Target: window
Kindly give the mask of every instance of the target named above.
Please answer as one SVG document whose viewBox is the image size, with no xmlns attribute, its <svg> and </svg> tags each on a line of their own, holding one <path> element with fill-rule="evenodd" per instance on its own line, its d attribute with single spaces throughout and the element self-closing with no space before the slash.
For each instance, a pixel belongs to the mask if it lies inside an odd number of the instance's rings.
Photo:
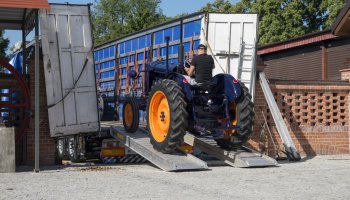
<svg viewBox="0 0 350 200">
<path fill-rule="evenodd" d="M 152 46 L 151 45 L 151 35 L 150 34 L 146 36 L 146 47 Z"/>
<path fill-rule="evenodd" d="M 164 42 L 166 42 L 166 38 L 165 40 L 166 37 L 170 37 L 170 41 L 174 40 L 173 39 L 172 35 L 173 37 L 173 31 L 172 33 L 173 29 L 171 28 L 164 30 Z"/>
<path fill-rule="evenodd" d="M 121 68 L 121 75 L 125 75 L 126 73 L 126 68 L 124 67 L 125 68 Z"/>
<path fill-rule="evenodd" d="M 131 51 L 131 40 L 126 42 L 125 43 L 125 53 L 127 53 Z"/>
<path fill-rule="evenodd" d="M 110 56 L 109 52 L 109 48 L 106 48 L 103 50 L 104 54 L 104 58 L 109 58 Z"/>
<path fill-rule="evenodd" d="M 137 60 L 140 61 L 144 59 L 144 53 L 138 53 L 138 55 L 136 56 L 138 56 Z"/>
<path fill-rule="evenodd" d="M 110 67 L 115 67 L 115 60 L 113 60 L 108 62 L 110 62 Z"/>
<path fill-rule="evenodd" d="M 98 53 L 99 60 L 102 60 L 103 58 L 103 50 L 99 50 Z"/>
<path fill-rule="evenodd" d="M 126 86 L 126 79 L 121 79 L 121 86 Z"/>
<path fill-rule="evenodd" d="M 135 60 L 135 55 L 133 54 L 134 55 L 130 55 L 130 62 L 134 62 Z"/>
<path fill-rule="evenodd" d="M 146 36 L 141 36 L 143 37 L 139 37 L 138 40 L 138 49 L 144 48 L 146 43 Z"/>
<path fill-rule="evenodd" d="M 200 35 L 201 25 L 201 20 L 199 20 L 190 22 L 184 24 L 184 38 L 192 37 L 194 36 L 198 36 Z"/>
<path fill-rule="evenodd" d="M 190 42 L 187 42 L 183 44 L 184 46 L 184 50 L 185 52 L 189 52 L 190 50 Z"/>
<path fill-rule="evenodd" d="M 121 65 L 126 64 L 127 64 L 128 60 L 128 58 L 127 57 L 124 57 L 120 58 L 120 64 L 123 64 Z"/>
<path fill-rule="evenodd" d="M 195 40 L 194 43 L 194 48 L 193 46 L 194 50 L 197 50 L 199 43 L 200 45 L 200 40 Z"/>
<path fill-rule="evenodd" d="M 166 47 L 159 49 L 161 50 L 160 53 L 161 51 L 160 56 L 166 56 L 166 52 L 167 48 Z M 172 49 L 169 47 L 169 54 L 171 54 L 170 50 Z"/>
<path fill-rule="evenodd" d="M 176 45 L 172 46 L 172 54 L 178 54 L 178 51 L 179 45 Z"/>
<path fill-rule="evenodd" d="M 159 44 L 163 43 L 163 31 L 159 31 L 155 33 L 154 36 L 154 44 L 157 45 L 155 44 Z"/>
<path fill-rule="evenodd" d="M 124 43 L 120 43 L 119 46 L 119 54 L 124 54 L 125 52 L 125 43 L 123 42 Z"/>
<path fill-rule="evenodd" d="M 157 57 L 158 55 L 158 49 L 154 49 L 153 52 L 153 57 Z"/>
<path fill-rule="evenodd" d="M 138 49 L 138 41 L 137 43 L 138 40 L 137 39 L 133 39 L 132 42 L 132 51 L 134 51 Z"/>
<path fill-rule="evenodd" d="M 181 33 L 180 32 L 180 25 L 173 27 L 173 40 L 179 40 L 180 38 Z"/>
<path fill-rule="evenodd" d="M 142 66 L 144 65 L 140 64 L 138 66 L 138 72 L 141 72 L 142 70 Z"/>
<path fill-rule="evenodd" d="M 113 46 L 109 48 L 109 53 L 110 57 L 114 57 L 115 55 L 115 46 Z"/>
</svg>

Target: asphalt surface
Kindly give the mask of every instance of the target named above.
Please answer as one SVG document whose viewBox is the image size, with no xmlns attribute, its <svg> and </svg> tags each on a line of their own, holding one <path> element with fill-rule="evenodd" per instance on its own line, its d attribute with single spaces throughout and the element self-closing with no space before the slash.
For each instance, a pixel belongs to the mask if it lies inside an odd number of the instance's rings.
<svg viewBox="0 0 350 200">
<path fill-rule="evenodd" d="M 206 171 L 172 172 L 165 172 L 149 164 L 135 165 L 95 165 L 60 167 L 44 167 L 40 173 L 34 173 L 30 171 L 4 174 L 0 174 L 0 199 L 110 199 L 346 199 L 350 199 L 350 154 L 341 156 L 321 156 L 308 159 L 296 163 L 282 162 L 279 167 L 242 169 L 225 166 L 215 166 Z M 27 170 L 23 166 L 20 170 Z"/>
</svg>

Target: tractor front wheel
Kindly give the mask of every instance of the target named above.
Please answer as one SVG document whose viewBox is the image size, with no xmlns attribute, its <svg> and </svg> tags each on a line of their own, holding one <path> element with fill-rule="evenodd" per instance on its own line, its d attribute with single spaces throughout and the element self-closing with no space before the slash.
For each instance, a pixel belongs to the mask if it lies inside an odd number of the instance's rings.
<svg viewBox="0 0 350 200">
<path fill-rule="evenodd" d="M 139 107 L 136 101 L 132 98 L 128 98 L 124 101 L 123 110 L 123 125 L 125 130 L 130 133 L 133 133 L 137 131 L 139 124 Z"/>
<path fill-rule="evenodd" d="M 150 93 L 147 104 L 147 119 L 148 127 L 152 145 L 157 150 L 164 153 L 171 153 L 183 142 L 183 138 L 187 129 L 188 123 L 188 114 L 186 108 L 186 103 L 184 99 L 184 95 L 180 88 L 176 82 L 172 80 L 165 79 L 159 81 L 154 84 Z"/>
</svg>

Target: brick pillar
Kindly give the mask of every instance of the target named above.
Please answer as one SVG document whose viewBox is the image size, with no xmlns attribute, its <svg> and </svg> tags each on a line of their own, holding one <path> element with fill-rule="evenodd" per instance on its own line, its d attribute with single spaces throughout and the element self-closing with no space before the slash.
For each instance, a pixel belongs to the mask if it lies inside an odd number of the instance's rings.
<svg viewBox="0 0 350 200">
<path fill-rule="evenodd" d="M 350 68 L 348 69 L 346 69 L 340 70 L 341 74 L 341 80 L 346 80 L 350 82 Z"/>
<path fill-rule="evenodd" d="M 45 81 L 44 74 L 43 59 L 41 54 L 40 56 L 40 165 L 53 165 L 54 163 L 55 144 L 54 139 L 50 137 L 49 123 L 48 119 L 47 100 Z M 35 133 L 34 126 L 35 120 L 34 112 L 30 120 L 30 125 L 27 136 L 27 164 L 34 165 L 34 158 L 35 153 L 34 148 L 34 137 Z M 35 83 L 34 76 L 35 76 L 34 71 L 35 71 L 34 67 L 35 65 L 34 56 L 32 56 L 29 66 L 30 80 L 31 101 L 32 103 L 31 110 L 34 111 L 34 102 L 35 101 L 34 94 Z"/>
</svg>

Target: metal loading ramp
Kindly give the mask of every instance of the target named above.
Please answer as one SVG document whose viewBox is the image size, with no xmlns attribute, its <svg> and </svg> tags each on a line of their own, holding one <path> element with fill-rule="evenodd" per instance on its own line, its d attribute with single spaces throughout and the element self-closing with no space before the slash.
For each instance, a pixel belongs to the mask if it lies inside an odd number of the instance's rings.
<svg viewBox="0 0 350 200">
<path fill-rule="evenodd" d="M 122 126 L 111 126 L 110 131 L 111 135 L 116 139 L 124 143 L 124 145 L 140 155 L 161 169 L 165 171 L 173 171 L 196 170 L 201 170 L 208 169 L 207 163 L 190 154 L 186 154 L 186 153 L 179 150 L 172 154 L 164 154 L 155 150 L 150 142 L 150 139 L 146 133 L 140 129 L 134 133 L 131 134 L 126 132 Z"/>
<path fill-rule="evenodd" d="M 222 149 L 218 146 L 217 147 L 216 141 L 210 138 L 202 137 L 196 137 L 188 132 L 184 138 L 185 143 L 197 148 L 210 155 L 215 157 L 229 165 L 235 167 L 243 168 L 252 167 L 260 167 L 277 166 L 278 164 L 276 160 L 263 154 L 257 153 L 250 149 L 244 146 L 236 150 L 227 151 Z"/>
<path fill-rule="evenodd" d="M 273 94 L 269 86 L 268 80 L 264 72 L 260 72 L 259 75 L 260 80 L 260 84 L 272 115 L 274 121 L 276 125 L 277 130 L 283 142 L 284 148 L 285 146 L 285 151 L 287 156 L 290 161 L 300 161 L 301 157 L 295 146 L 295 145 L 291 137 L 287 127 L 282 116 Z"/>
</svg>

